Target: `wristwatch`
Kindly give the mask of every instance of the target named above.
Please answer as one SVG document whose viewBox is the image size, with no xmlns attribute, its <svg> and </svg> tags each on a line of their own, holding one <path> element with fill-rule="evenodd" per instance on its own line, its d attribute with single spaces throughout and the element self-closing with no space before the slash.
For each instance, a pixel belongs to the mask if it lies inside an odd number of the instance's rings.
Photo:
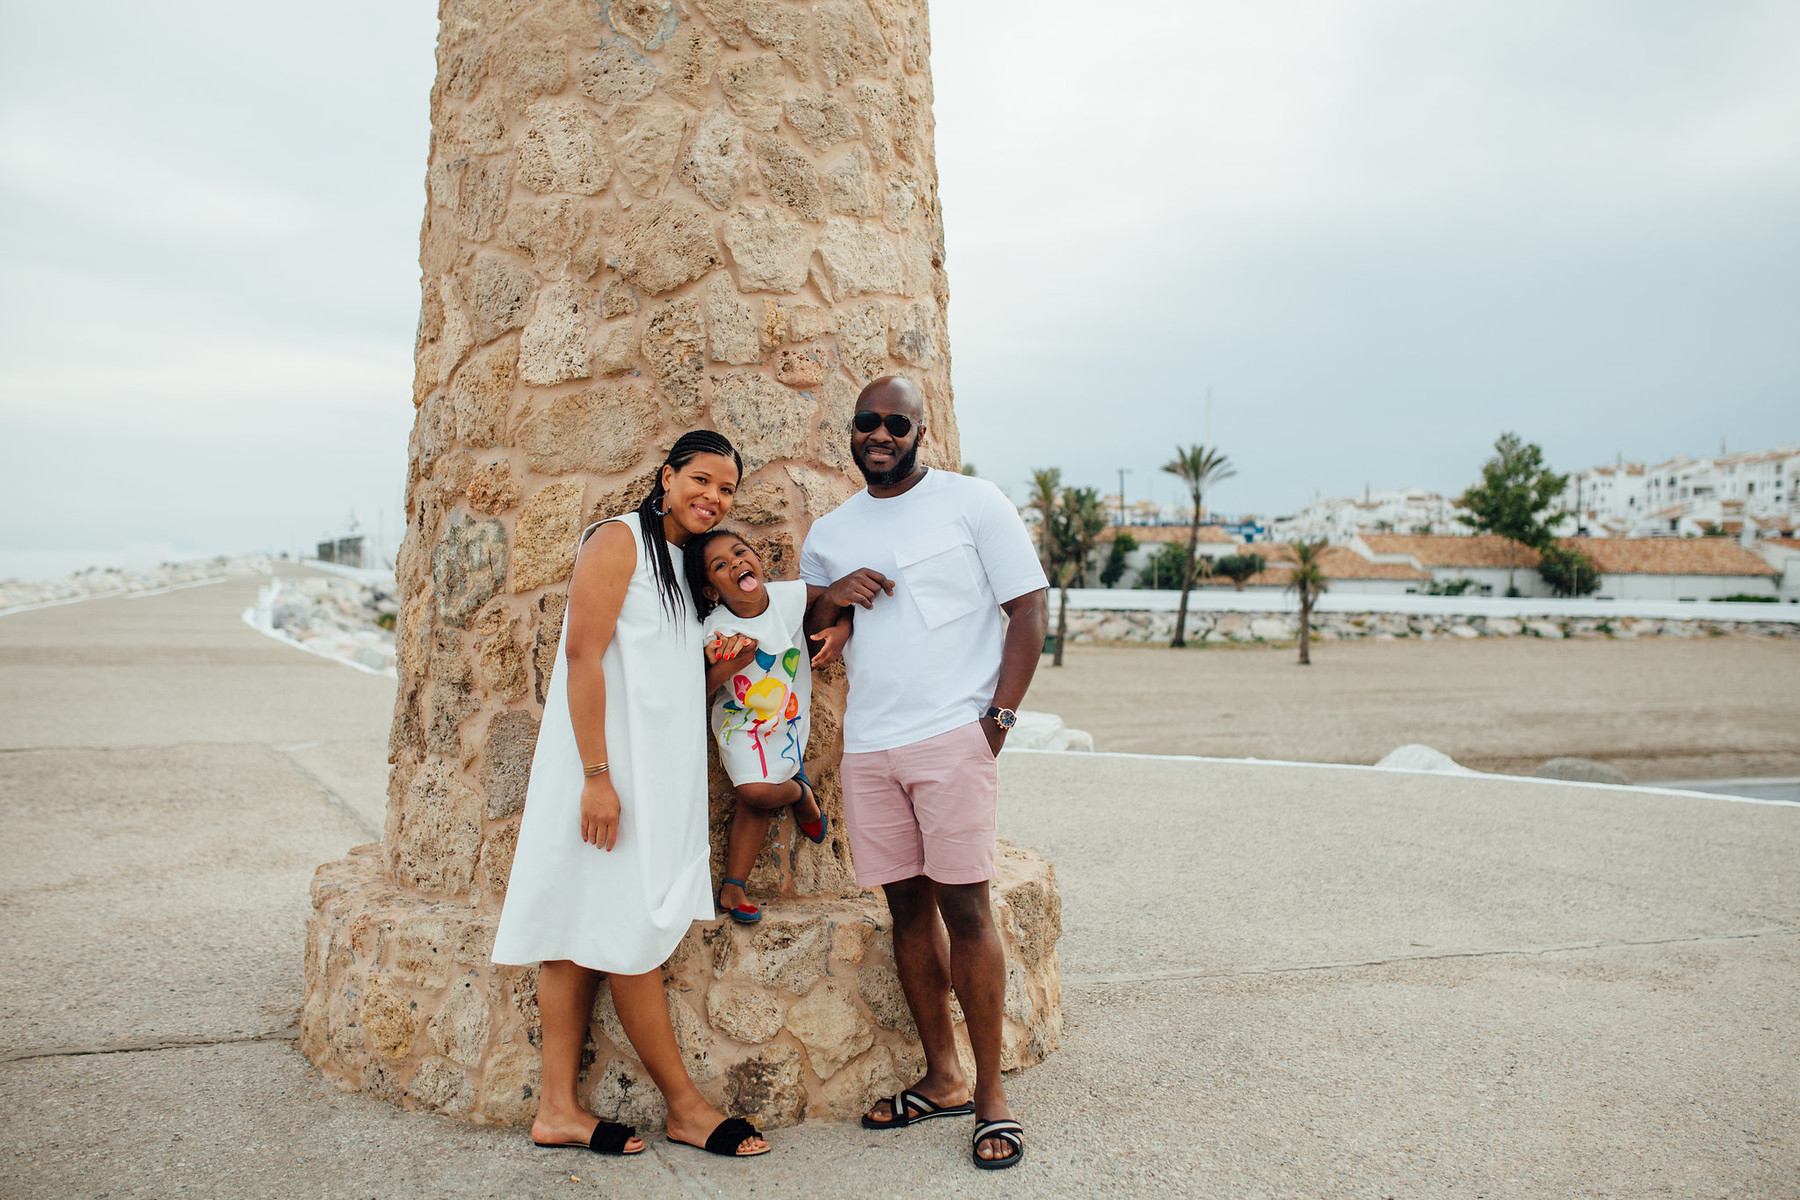
<svg viewBox="0 0 1800 1200">
<path fill-rule="evenodd" d="M 990 706 L 983 715 L 987 718 L 993 719 L 998 727 L 1003 730 L 1009 730 L 1016 724 L 1017 714 L 1015 710 Z"/>
</svg>

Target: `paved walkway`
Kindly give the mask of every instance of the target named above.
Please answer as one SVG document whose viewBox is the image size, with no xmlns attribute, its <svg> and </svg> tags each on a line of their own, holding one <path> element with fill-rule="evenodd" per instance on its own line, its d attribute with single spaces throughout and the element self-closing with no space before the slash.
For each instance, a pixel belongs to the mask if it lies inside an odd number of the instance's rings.
<svg viewBox="0 0 1800 1200">
<path fill-rule="evenodd" d="M 1104 1195 L 1331 1196 L 1800 1196 L 1800 809 L 1531 782 L 1125 757 L 1008 755 L 1002 832 L 1053 857 L 1065 892 L 1065 1043 L 1056 1056 L 1010 1083 L 1032 1145 L 1023 1168 L 987 1176 L 966 1164 L 966 1129 L 945 1121 L 894 1136 L 820 1124 L 775 1133 L 773 1157 L 735 1164 L 659 1143 L 645 1160 L 609 1161 L 532 1150 L 518 1131 L 475 1128 L 336 1092 L 316 1079 L 292 1045 L 306 885 L 314 865 L 371 836 L 380 819 L 391 684 L 277 644 L 238 622 L 254 585 L 229 583 L 139 599 L 98 601 L 0 618 L 0 905 L 8 937 L 0 972 L 0 1193 L 9 1196 L 747 1196 Z"/>
</svg>

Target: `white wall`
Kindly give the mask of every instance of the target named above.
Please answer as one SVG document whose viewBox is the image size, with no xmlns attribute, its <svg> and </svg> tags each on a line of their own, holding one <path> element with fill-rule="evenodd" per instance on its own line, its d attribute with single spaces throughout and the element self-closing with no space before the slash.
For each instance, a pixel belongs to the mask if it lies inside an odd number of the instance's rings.
<svg viewBox="0 0 1800 1200">
<path fill-rule="evenodd" d="M 1637 601 L 1709 601 L 1736 594 L 1777 596 L 1776 582 L 1768 576 L 1706 576 L 1692 575 L 1606 574 L 1596 595 L 1599 599 Z"/>
<path fill-rule="evenodd" d="M 1484 598 L 1340 593 L 1334 589 L 1319 598 L 1316 607 L 1321 612 L 1388 612 L 1424 615 L 1457 615 L 1495 617 L 1637 617 L 1657 619 L 1800 623 L 1800 604 L 1719 603 L 1713 602 L 1685 603 L 1651 600 L 1597 600 L 1593 598 Z M 1180 600 L 1179 590 L 1072 589 L 1069 598 L 1070 610 L 1176 611 Z M 1299 608 L 1294 594 L 1277 589 L 1248 589 L 1242 594 L 1228 588 L 1197 589 L 1190 598 L 1190 609 L 1207 611 L 1268 612 L 1293 613 Z"/>
</svg>

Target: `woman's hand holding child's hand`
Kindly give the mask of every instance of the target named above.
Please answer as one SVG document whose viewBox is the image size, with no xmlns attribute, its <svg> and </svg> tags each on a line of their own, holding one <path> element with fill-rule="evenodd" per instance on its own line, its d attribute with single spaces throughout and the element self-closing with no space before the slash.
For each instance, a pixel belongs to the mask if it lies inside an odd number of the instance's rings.
<svg viewBox="0 0 1800 1200">
<path fill-rule="evenodd" d="M 743 635 L 727 636 L 722 634 L 715 637 L 704 649 L 709 663 L 714 664 L 729 660 L 736 667 L 748 664 L 758 645 L 756 639 Z"/>
</svg>

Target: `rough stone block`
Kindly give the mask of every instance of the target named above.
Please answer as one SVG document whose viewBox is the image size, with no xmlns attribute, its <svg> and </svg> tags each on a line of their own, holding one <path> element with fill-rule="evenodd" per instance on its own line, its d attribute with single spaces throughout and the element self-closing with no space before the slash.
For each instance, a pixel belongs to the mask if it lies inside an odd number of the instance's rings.
<svg viewBox="0 0 1800 1200">
<path fill-rule="evenodd" d="M 694 6 L 711 25 L 725 45 L 733 49 L 741 48 L 744 31 L 746 0 L 692 0 Z"/>
<path fill-rule="evenodd" d="M 804 225 L 764 207 L 734 212 L 724 223 L 724 239 L 736 269 L 739 287 L 747 291 L 798 292 L 806 282 L 814 242 L 812 232 Z"/>
<path fill-rule="evenodd" d="M 715 427 L 731 439 L 743 457 L 746 471 L 752 473 L 770 461 L 798 456 L 811 429 L 815 405 L 804 396 L 788 390 L 751 370 L 730 371 L 714 379 L 711 414 Z"/>
<path fill-rule="evenodd" d="M 540 101 L 529 108 L 528 123 L 519 147 L 518 182 L 538 193 L 560 192 L 593 195 L 605 189 L 614 167 L 605 147 L 604 126 L 598 114 L 578 102 Z"/>
<path fill-rule="evenodd" d="M 826 208 L 824 188 L 810 159 L 805 153 L 789 145 L 778 137 L 770 134 L 754 134 L 750 140 L 762 181 L 769 196 L 808 223 L 824 220 Z"/>
<path fill-rule="evenodd" d="M 679 16 L 671 0 L 612 0 L 607 6 L 607 17 L 613 28 L 629 37 L 648 50 L 658 50 L 675 33 Z"/>
<path fill-rule="evenodd" d="M 900 294 L 904 284 L 901 261 L 892 241 L 884 232 L 841 218 L 832 218 L 819 244 L 819 251 L 829 289 L 829 298 L 853 297 L 868 294 Z"/>
<path fill-rule="evenodd" d="M 466 627 L 471 619 L 499 590 L 507 570 L 507 544 L 504 526 L 496 519 L 478 521 L 468 516 L 445 527 L 432 553 L 432 576 L 439 619 L 453 627 Z"/>
<path fill-rule="evenodd" d="M 602 1069 L 590 1076 L 586 1095 L 582 1097 L 590 1111 L 603 1119 L 616 1121 L 646 1131 L 663 1128 L 667 1117 L 666 1103 L 648 1075 L 635 1060 L 615 1057 L 609 1060 Z"/>
<path fill-rule="evenodd" d="M 809 1115 L 834 1120 L 857 1120 L 881 1099 L 895 1095 L 910 1082 L 897 1071 L 894 1054 L 889 1047 L 877 1045 L 867 1053 L 836 1072 L 824 1085 L 809 1111 Z"/>
<path fill-rule="evenodd" d="M 728 209 L 739 187 L 743 184 L 750 166 L 750 154 L 741 126 L 724 109 L 715 109 L 700 118 L 679 169 L 680 177 L 704 200 L 720 212 Z"/>
<path fill-rule="evenodd" d="M 721 253 L 713 235 L 711 222 L 700 208 L 680 201 L 650 201 L 634 206 L 622 221 L 620 235 L 608 263 L 650 296 L 659 295 L 706 274 L 721 263 Z"/>
<path fill-rule="evenodd" d="M 775 524 L 789 519 L 789 502 L 786 490 L 771 480 L 755 480 L 739 488 L 730 512 L 731 522 L 757 526 Z"/>
<path fill-rule="evenodd" d="M 720 39 L 702 23 L 688 22 L 679 27 L 674 37 L 668 42 L 665 57 L 668 70 L 662 82 L 663 90 L 697 108 L 704 108 L 710 83 L 721 53 Z"/>
<path fill-rule="evenodd" d="M 751 128 L 760 131 L 774 131 L 781 118 L 784 76 L 780 58 L 774 54 L 761 54 L 750 58 L 729 62 L 720 67 L 719 76 L 724 96 L 731 110 Z"/>
<path fill-rule="evenodd" d="M 499 513 L 515 506 L 521 497 L 520 489 L 512 474 L 511 463 L 506 459 L 497 459 L 481 465 L 472 473 L 464 494 L 469 506 L 478 512 L 489 514 Z"/>
<path fill-rule="evenodd" d="M 702 409 L 701 385 L 705 373 L 706 331 L 699 302 L 690 296 L 657 305 L 647 320 L 642 342 L 642 354 L 664 397 L 668 401 L 677 424 L 686 425 L 697 419 Z"/>
<path fill-rule="evenodd" d="M 779 1001 L 768 992 L 752 986 L 722 982 L 709 989 L 707 996 L 707 1017 L 713 1028 L 746 1045 L 758 1045 L 773 1039 L 783 1027 L 783 1012 Z"/>
<path fill-rule="evenodd" d="M 428 1036 L 439 1052 L 462 1066 L 473 1068 L 479 1065 L 486 1051 L 490 1027 L 489 1009 L 485 995 L 468 980 L 452 989 L 449 997 L 427 1025 Z"/>
<path fill-rule="evenodd" d="M 590 370 L 586 339 L 594 314 L 593 297 L 589 291 L 577 284 L 564 281 L 551 284 L 540 293 L 531 319 L 524 328 L 518 350 L 520 375 L 527 384 L 545 386 L 588 377 Z"/>
<path fill-rule="evenodd" d="M 830 208 L 833 212 L 853 216 L 876 216 L 883 210 L 878 190 L 878 178 L 868 153 L 861 145 L 853 147 L 826 175 L 825 181 Z"/>
<path fill-rule="evenodd" d="M 641 99 L 651 93 L 659 82 L 660 74 L 654 64 L 623 39 L 615 39 L 582 65 L 579 88 L 597 103 L 608 107 Z"/>
<path fill-rule="evenodd" d="M 800 1052 L 792 1046 L 772 1044 L 763 1048 L 759 1053 L 732 1066 L 726 1073 L 725 1106 L 728 1115 L 754 1116 L 763 1131 L 796 1125 L 803 1117 L 807 1102 Z"/>
<path fill-rule="evenodd" d="M 393 978 L 398 982 L 433 990 L 444 988 L 449 978 L 454 922 L 437 912 L 425 910 L 397 922 L 394 932 L 395 953 Z"/>
<path fill-rule="evenodd" d="M 418 1030 L 416 1004 L 408 994 L 381 977 L 371 977 L 362 995 L 361 1020 L 370 1050 L 391 1060 L 403 1059 L 411 1052 Z"/>
<path fill-rule="evenodd" d="M 886 76 L 889 54 L 879 27 L 864 0 L 829 0 L 815 6 L 819 29 L 819 62 L 829 85 L 836 87 L 858 76 Z"/>
<path fill-rule="evenodd" d="M 836 983 L 827 980 L 820 983 L 788 1009 L 785 1024 L 806 1049 L 813 1070 L 822 1079 L 829 1079 L 847 1062 L 870 1048 L 874 1040 L 874 1029 L 851 995 Z"/>
<path fill-rule="evenodd" d="M 812 150 L 822 151 L 842 142 L 859 138 L 861 130 L 852 110 L 832 93 L 809 89 L 786 101 L 785 110 L 788 122 Z"/>
<path fill-rule="evenodd" d="M 584 482 L 576 478 L 552 484 L 540 490 L 527 501 L 516 519 L 512 550 L 511 591 L 521 593 L 567 579 L 573 571 L 577 536 L 581 528 Z"/>
<path fill-rule="evenodd" d="M 518 345 L 510 341 L 485 348 L 470 357 L 454 375 L 449 394 L 455 417 L 457 439 L 468 445 L 478 447 L 493 446 L 498 440 L 511 399 L 516 377 Z"/>
<path fill-rule="evenodd" d="M 687 120 L 685 111 L 677 106 L 644 102 L 621 107 L 611 123 L 617 166 L 640 197 L 653 198 L 659 195 L 673 171 Z"/>
<path fill-rule="evenodd" d="M 471 313 L 473 333 L 478 344 L 486 344 L 507 330 L 523 327 L 538 286 L 536 275 L 523 264 L 506 254 L 490 252 L 477 255 L 472 268 L 464 282 L 464 297 Z"/>
<path fill-rule="evenodd" d="M 521 425 L 516 439 L 532 471 L 550 476 L 578 471 L 595 474 L 608 474 L 630 468 L 642 458 L 660 430 L 661 415 L 654 397 L 645 385 L 632 380 L 603 384 L 560 397 Z"/>
<path fill-rule="evenodd" d="M 745 31 L 757 44 L 775 51 L 800 80 L 808 79 L 811 74 L 810 49 L 810 14 L 803 8 L 791 6 L 778 0 L 746 0 L 743 19 Z"/>
<path fill-rule="evenodd" d="M 508 1043 L 498 1047 L 489 1055 L 483 1074 L 481 1110 L 488 1119 L 504 1124 L 526 1125 L 534 1118 L 542 1090 L 540 1054 L 533 1046 Z"/>
<path fill-rule="evenodd" d="M 426 1107 L 454 1116 L 464 1115 L 473 1107 L 476 1095 L 467 1073 L 460 1068 L 439 1058 L 428 1058 L 416 1068 L 406 1086 L 406 1093 Z"/>
<path fill-rule="evenodd" d="M 499 820 L 523 810 L 532 758 L 538 734 L 538 720 L 526 711 L 508 711 L 495 716 L 488 724 L 478 777 L 485 800 L 485 814 L 489 820 Z M 556 623 L 560 630 L 560 614 Z"/>
<path fill-rule="evenodd" d="M 427 893 L 454 893 L 466 890 L 472 880 L 480 845 L 482 801 L 479 795 L 456 778 L 448 764 L 436 760 L 421 767 L 410 787 L 398 837 L 397 872 L 403 881 Z"/>
<path fill-rule="evenodd" d="M 489 890 L 494 895 L 503 897 L 507 890 L 518 839 L 518 826 L 514 823 L 491 825 L 483 840 L 479 861 L 479 868 Z"/>
<path fill-rule="evenodd" d="M 711 360 L 740 365 L 757 361 L 761 356 L 756 322 L 749 305 L 739 297 L 728 276 L 721 274 L 714 277 L 706 292 L 706 319 Z"/>
</svg>

